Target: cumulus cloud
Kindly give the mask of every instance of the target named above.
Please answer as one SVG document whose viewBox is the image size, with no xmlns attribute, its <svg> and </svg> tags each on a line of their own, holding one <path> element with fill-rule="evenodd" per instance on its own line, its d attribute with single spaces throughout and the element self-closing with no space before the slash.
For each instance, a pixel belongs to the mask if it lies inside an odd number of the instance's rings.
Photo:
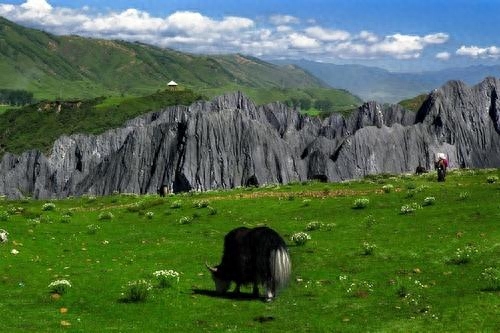
<svg viewBox="0 0 500 333">
<path fill-rule="evenodd" d="M 440 52 L 436 54 L 435 58 L 437 58 L 437 59 L 445 61 L 450 59 L 451 55 L 449 52 Z"/>
<path fill-rule="evenodd" d="M 484 59 L 489 58 L 497 59 L 500 58 L 500 47 L 493 46 L 482 48 L 483 47 L 473 46 L 466 46 L 462 45 L 456 52 L 456 54 L 462 56 L 466 56 L 474 58 L 480 58 Z"/>
<path fill-rule="evenodd" d="M 132 8 L 121 11 L 112 11 L 97 13 L 86 7 L 75 9 L 53 6 L 46 0 L 27 0 L 20 5 L 4 4 L 0 3 L 0 15 L 19 23 L 57 34 L 75 34 L 91 37 L 136 41 L 198 53 L 233 53 L 238 52 L 258 56 L 280 57 L 285 55 L 289 57 L 311 57 L 316 59 L 337 58 L 360 58 L 367 59 L 385 57 L 400 59 L 417 59 L 429 47 L 447 42 L 450 36 L 441 32 L 422 36 L 399 33 L 382 36 L 370 31 L 350 32 L 342 29 L 325 27 L 314 21 L 301 20 L 296 17 L 288 15 L 272 15 L 266 20 L 253 21 L 250 17 L 230 16 L 215 19 L 194 11 L 176 11 L 162 18 L 147 12 Z M 496 47 L 484 48 L 462 46 L 456 54 L 478 57 L 487 57 L 500 56 L 500 52 Z M 446 57 L 443 53 L 436 57 L 442 59 Z"/>
<path fill-rule="evenodd" d="M 287 15 L 272 15 L 270 18 L 270 22 L 275 25 L 277 26 L 281 25 L 285 25 L 296 24 L 300 23 L 300 20 L 297 18 L 293 16 Z"/>
<path fill-rule="evenodd" d="M 326 29 L 319 26 L 315 26 L 311 27 L 305 28 L 305 32 L 312 38 L 323 41 L 327 42 L 338 41 L 344 41 L 349 39 L 350 35 L 347 31 Z"/>
</svg>

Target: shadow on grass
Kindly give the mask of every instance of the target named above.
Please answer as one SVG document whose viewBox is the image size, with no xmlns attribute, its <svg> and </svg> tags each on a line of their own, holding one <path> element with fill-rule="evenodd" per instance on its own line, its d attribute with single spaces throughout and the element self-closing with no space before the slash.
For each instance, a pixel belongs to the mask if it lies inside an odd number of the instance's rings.
<svg viewBox="0 0 500 333">
<path fill-rule="evenodd" d="M 192 293 L 196 295 L 202 295 L 215 298 L 235 300 L 245 301 L 256 300 L 265 301 L 265 298 L 260 296 L 256 296 L 252 293 L 248 293 L 242 292 L 238 293 L 232 292 L 227 292 L 222 294 L 217 292 L 213 290 L 199 289 L 192 289 Z"/>
</svg>

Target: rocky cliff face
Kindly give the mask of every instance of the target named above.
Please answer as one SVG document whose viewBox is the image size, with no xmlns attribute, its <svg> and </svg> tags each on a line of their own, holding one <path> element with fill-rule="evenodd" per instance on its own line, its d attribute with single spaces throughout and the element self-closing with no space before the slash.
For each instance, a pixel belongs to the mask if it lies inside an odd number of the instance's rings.
<svg viewBox="0 0 500 333">
<path fill-rule="evenodd" d="M 104 195 L 114 192 L 154 193 L 163 185 L 171 191 L 205 190 L 253 184 L 282 183 L 312 179 L 335 181 L 360 177 L 376 173 L 396 173 L 414 171 L 419 164 L 429 169 L 433 167 L 433 155 L 438 152 L 445 152 L 449 157 L 451 167 L 500 167 L 500 104 L 497 93 L 500 86 L 500 80 L 490 78 L 471 88 L 459 82 L 452 82 L 432 92 L 418 113 L 407 112 L 398 106 L 383 106 L 373 102 L 365 104 L 346 119 L 336 114 L 323 121 L 301 115 L 279 103 L 258 107 L 240 93 L 225 95 L 208 102 L 200 102 L 187 107 L 174 107 L 145 115 L 127 122 L 124 127 L 97 136 L 77 135 L 58 138 L 48 157 L 36 151 L 30 151 L 18 156 L 7 154 L 0 161 L 0 193 L 12 198 L 31 196 L 38 198 L 48 198 L 87 194 Z"/>
</svg>

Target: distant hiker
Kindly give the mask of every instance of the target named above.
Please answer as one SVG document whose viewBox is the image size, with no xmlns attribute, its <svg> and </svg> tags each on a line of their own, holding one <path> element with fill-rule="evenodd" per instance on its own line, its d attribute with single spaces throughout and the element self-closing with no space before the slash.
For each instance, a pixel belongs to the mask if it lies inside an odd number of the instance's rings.
<svg viewBox="0 0 500 333">
<path fill-rule="evenodd" d="M 448 161 L 445 154 L 441 153 L 440 153 L 436 156 L 438 156 L 438 160 L 435 162 L 435 166 L 437 170 L 438 180 L 438 182 L 443 182 L 445 181 L 446 173 L 448 165 Z"/>
</svg>

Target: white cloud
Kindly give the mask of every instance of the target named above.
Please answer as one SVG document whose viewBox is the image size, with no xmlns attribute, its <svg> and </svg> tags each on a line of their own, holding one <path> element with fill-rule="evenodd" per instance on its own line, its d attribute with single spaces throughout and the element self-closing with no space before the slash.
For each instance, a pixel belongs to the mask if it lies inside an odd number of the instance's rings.
<svg viewBox="0 0 500 333">
<path fill-rule="evenodd" d="M 305 32 L 311 37 L 323 41 L 327 42 L 338 41 L 344 41 L 349 39 L 350 35 L 347 31 L 326 29 L 319 26 L 315 26 L 311 27 L 305 28 Z"/>
<path fill-rule="evenodd" d="M 288 15 L 274 15 L 270 17 L 270 21 L 272 24 L 277 26 L 282 25 L 299 24 L 300 22 L 300 20 L 296 17 Z"/>
<path fill-rule="evenodd" d="M 293 33 L 289 35 L 290 46 L 293 48 L 306 49 L 316 48 L 320 46 L 320 43 L 315 39 L 302 34 L 294 33 Z"/>
<path fill-rule="evenodd" d="M 500 58 L 500 47 L 492 46 L 483 48 L 476 46 L 466 46 L 462 45 L 456 52 L 457 55 L 466 56 L 474 58 L 483 58 L 481 59 L 489 58 L 493 58 L 495 59 Z"/>
<path fill-rule="evenodd" d="M 379 41 L 379 37 L 375 34 L 371 32 L 364 30 L 359 33 L 358 38 L 364 40 L 369 43 L 375 43 Z"/>
<path fill-rule="evenodd" d="M 437 59 L 445 61 L 450 59 L 451 55 L 449 52 L 440 52 L 436 54 L 435 58 L 437 58 Z"/>
<path fill-rule="evenodd" d="M 379 43 L 377 43 L 370 47 L 371 52 L 375 54 L 387 54 L 399 59 L 405 59 L 418 58 L 425 47 L 430 44 L 442 44 L 448 40 L 448 35 L 443 33 L 432 34 L 421 37 L 416 35 L 406 35 L 397 33 L 393 35 L 387 36 Z"/>
<path fill-rule="evenodd" d="M 344 30 L 325 27 L 312 20 L 308 21 L 289 15 L 272 15 L 267 22 L 255 21 L 247 17 L 231 16 L 216 19 L 194 11 L 178 11 L 161 18 L 150 13 L 132 8 L 121 11 L 112 11 L 97 13 L 88 7 L 77 9 L 53 6 L 46 0 L 27 0 L 22 5 L 0 4 L 0 15 L 19 23 L 57 34 L 71 34 L 108 39 L 119 39 L 142 42 L 197 53 L 234 53 L 238 52 L 258 56 L 281 57 L 310 57 L 318 60 L 328 58 L 354 58 L 371 59 L 387 57 L 399 59 L 417 59 L 429 47 L 447 42 L 450 36 L 441 32 L 422 36 L 399 33 L 380 37 L 372 31 L 351 32 Z M 480 57 L 500 56 L 500 52 L 496 47 L 482 48 L 463 46 L 456 54 Z M 443 51 L 439 58 L 445 58 Z"/>
</svg>

